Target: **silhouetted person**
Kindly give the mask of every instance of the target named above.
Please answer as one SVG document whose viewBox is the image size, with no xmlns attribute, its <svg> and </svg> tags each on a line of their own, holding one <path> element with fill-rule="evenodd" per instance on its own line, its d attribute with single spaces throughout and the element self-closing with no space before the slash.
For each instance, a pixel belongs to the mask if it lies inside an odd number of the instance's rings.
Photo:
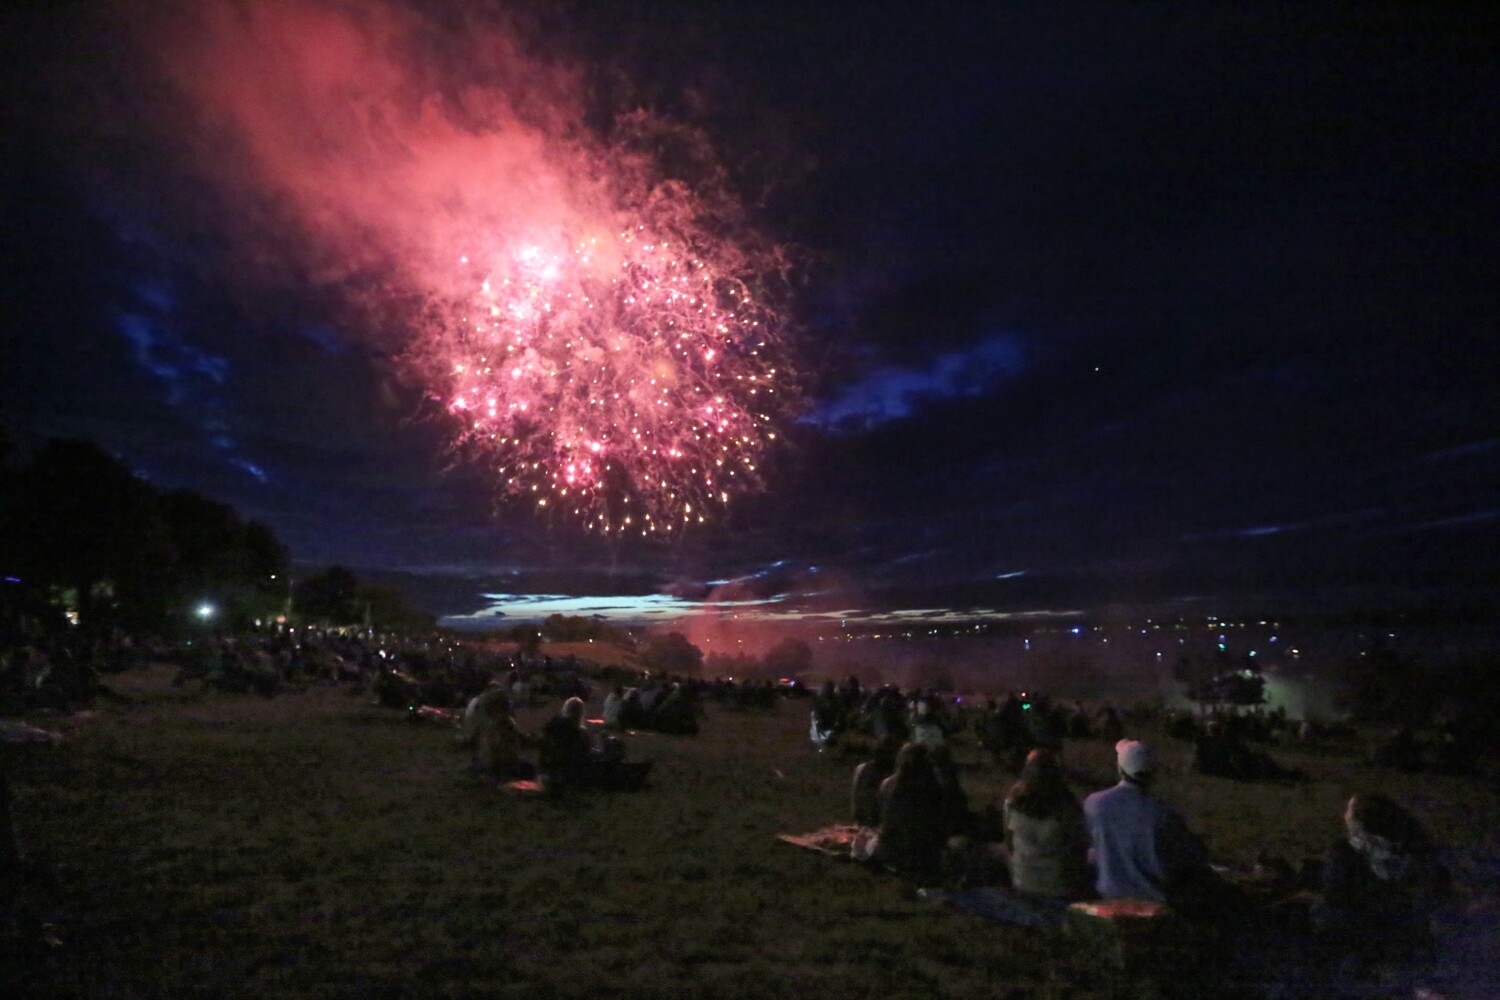
<svg viewBox="0 0 1500 1000">
<path fill-rule="evenodd" d="M 1448 875 L 1438 861 L 1435 845 L 1415 817 L 1384 795 L 1356 795 L 1348 801 L 1344 815 L 1345 835 L 1330 848 L 1322 870 L 1323 902 L 1312 913 L 1322 941 L 1337 952 L 1340 975 L 1358 976 L 1381 964 L 1419 962 L 1430 958 L 1434 943 L 1431 921 L 1448 884 Z"/>
</svg>

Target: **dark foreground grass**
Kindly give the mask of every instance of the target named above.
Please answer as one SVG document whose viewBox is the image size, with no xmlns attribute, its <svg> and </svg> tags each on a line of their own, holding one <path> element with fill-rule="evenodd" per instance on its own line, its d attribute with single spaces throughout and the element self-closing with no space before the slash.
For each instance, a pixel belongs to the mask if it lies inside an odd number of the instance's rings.
<svg viewBox="0 0 1500 1000">
<path fill-rule="evenodd" d="M 1214 968 L 1191 965 L 1117 972 L 1075 940 L 949 914 L 897 880 L 774 842 L 775 833 L 808 830 L 845 819 L 850 760 L 811 752 L 800 703 L 767 715 L 711 710 L 697 739 L 640 734 L 629 739 L 631 757 L 657 759 L 651 789 L 641 793 L 551 799 L 497 792 L 465 773 L 444 729 L 412 724 L 345 691 L 328 690 L 267 700 L 181 694 L 145 673 L 132 679 L 141 703 L 68 722 L 69 739 L 59 747 L 27 751 L 10 762 L 18 823 L 28 854 L 52 864 L 61 885 L 39 896 L 66 946 L 10 966 L 4 995 L 35 997 L 297 996 L 734 997 L 1154 997 L 1161 982 L 1191 980 L 1201 992 L 1213 988 Z M 1340 802 L 1351 790 L 1384 787 L 1406 801 L 1449 843 L 1495 836 L 1500 805 L 1482 782 L 1392 777 L 1332 754 L 1287 757 L 1315 774 L 1308 785 L 1242 786 L 1187 774 L 1171 775 L 1163 788 L 1225 861 L 1248 863 L 1263 846 L 1293 858 L 1320 853 L 1336 833 Z M 1101 742 L 1069 744 L 1066 758 L 1080 792 L 1109 782 L 1113 753 Z M 986 768 L 964 774 L 976 803 L 999 791 L 1005 777 Z M 1186 749 L 1166 745 L 1168 761 L 1183 764 Z M 539 709 L 521 720 L 534 729 L 545 713 Z"/>
</svg>

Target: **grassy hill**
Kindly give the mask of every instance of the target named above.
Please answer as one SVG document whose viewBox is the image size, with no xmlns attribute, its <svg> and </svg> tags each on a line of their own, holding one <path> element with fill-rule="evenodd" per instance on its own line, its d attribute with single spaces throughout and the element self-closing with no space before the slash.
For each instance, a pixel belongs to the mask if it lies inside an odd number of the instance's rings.
<svg viewBox="0 0 1500 1000">
<path fill-rule="evenodd" d="M 30 997 L 402 997 L 406 996 L 625 997 L 1154 997 L 1184 970 L 1116 972 L 1074 940 L 948 913 L 896 879 L 776 843 L 774 836 L 845 821 L 852 759 L 813 752 L 806 739 L 805 703 L 784 703 L 774 715 L 710 710 L 697 739 L 638 734 L 628 740 L 631 757 L 656 759 L 653 786 L 643 793 L 549 799 L 496 791 L 466 773 L 445 729 L 410 722 L 345 689 L 267 699 L 195 695 L 166 685 L 161 672 L 118 677 L 138 703 L 55 724 L 69 733 L 61 746 L 7 752 L 18 825 L 28 855 L 50 862 L 61 884 L 37 897 L 66 943 L 42 958 L 10 967 L 0 993 Z M 1162 787 L 1223 860 L 1248 864 L 1263 846 L 1293 858 L 1321 853 L 1339 830 L 1340 802 L 1353 790 L 1381 788 L 1404 800 L 1449 844 L 1479 843 L 1490 858 L 1500 818 L 1496 791 L 1475 780 L 1392 775 L 1355 764 L 1346 754 L 1282 754 L 1315 776 L 1305 785 L 1243 785 L 1177 772 Z M 1101 742 L 1074 742 L 1065 757 L 1079 793 L 1110 783 L 1113 752 Z M 965 783 L 975 805 L 999 793 L 1009 780 L 961 746 Z M 1187 747 L 1162 741 L 1169 765 L 1185 767 Z M 550 708 L 523 711 L 522 727 L 536 729 Z"/>
</svg>

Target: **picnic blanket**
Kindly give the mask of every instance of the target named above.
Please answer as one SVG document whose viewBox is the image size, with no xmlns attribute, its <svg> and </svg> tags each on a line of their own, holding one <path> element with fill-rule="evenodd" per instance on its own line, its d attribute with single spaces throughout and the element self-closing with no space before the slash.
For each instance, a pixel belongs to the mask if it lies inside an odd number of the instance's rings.
<svg viewBox="0 0 1500 1000">
<path fill-rule="evenodd" d="M 857 838 L 869 838 L 874 832 L 872 828 L 847 824 L 830 826 L 804 834 L 780 834 L 775 838 L 781 842 L 818 853 L 845 859 L 851 859 L 850 845 Z"/>
</svg>

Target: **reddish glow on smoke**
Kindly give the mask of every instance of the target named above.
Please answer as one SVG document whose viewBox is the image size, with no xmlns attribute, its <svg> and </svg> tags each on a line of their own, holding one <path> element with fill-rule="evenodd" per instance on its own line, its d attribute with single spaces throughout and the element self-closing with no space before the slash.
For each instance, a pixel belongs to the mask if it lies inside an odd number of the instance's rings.
<svg viewBox="0 0 1500 1000">
<path fill-rule="evenodd" d="M 563 510 L 601 533 L 669 533 L 715 515 L 741 490 L 760 486 L 757 466 L 774 437 L 773 418 L 791 400 L 781 317 L 766 288 L 783 272 L 778 249 L 752 230 L 701 136 L 639 112 L 621 118 L 604 138 L 585 128 L 576 75 L 526 57 L 517 34 L 487 23 L 441 30 L 400 6 L 263 0 L 254 4 L 187 4 L 158 51 L 206 137 L 199 166 L 258 211 L 257 249 L 284 249 L 291 231 L 298 258 L 315 279 L 341 289 L 365 321 L 400 333 L 390 353 L 399 372 L 445 406 L 456 451 L 495 470 L 500 493 L 542 509 Z M 659 161 L 670 150 L 692 182 L 668 177 Z"/>
</svg>

